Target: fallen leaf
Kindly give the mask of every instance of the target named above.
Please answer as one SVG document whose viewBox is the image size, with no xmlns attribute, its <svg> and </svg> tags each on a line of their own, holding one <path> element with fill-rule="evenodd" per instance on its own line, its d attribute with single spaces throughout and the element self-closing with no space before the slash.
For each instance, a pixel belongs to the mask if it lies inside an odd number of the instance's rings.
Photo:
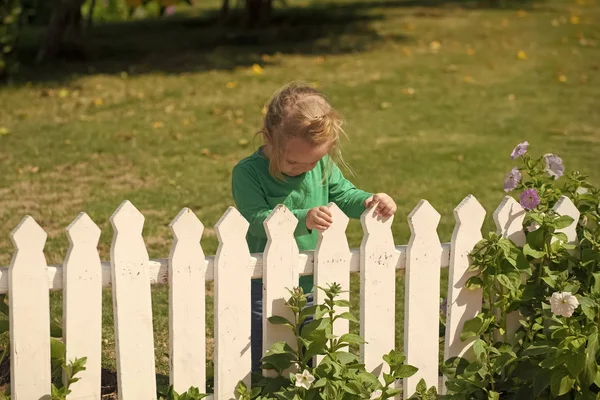
<svg viewBox="0 0 600 400">
<path fill-rule="evenodd" d="M 470 47 L 467 50 L 467 55 L 472 56 L 476 53 L 474 49 Z"/>
<path fill-rule="evenodd" d="M 458 68 L 456 65 L 452 64 L 450 65 L 449 65 L 445 68 L 445 72 L 455 72 L 459 69 Z"/>
<path fill-rule="evenodd" d="M 554 27 L 556 27 L 560 26 L 560 21 L 557 19 L 552 19 L 551 21 L 551 25 Z"/>
<path fill-rule="evenodd" d="M 235 121 L 236 124 L 240 125 L 244 123 L 244 120 L 241 118 L 237 118 Z"/>
<path fill-rule="evenodd" d="M 439 41 L 435 40 L 436 41 L 432 41 L 429 46 L 431 50 L 433 53 L 437 53 L 441 48 L 441 44 Z"/>
<path fill-rule="evenodd" d="M 210 157 L 212 155 L 209 149 L 205 148 L 201 150 L 201 154 L 205 156 Z"/>
<path fill-rule="evenodd" d="M 100 106 L 104 104 L 102 98 L 96 98 L 95 100 L 94 98 L 94 103 L 96 106 Z"/>
<path fill-rule="evenodd" d="M 508 19 L 502 19 L 501 24 L 504 27 L 508 27 L 510 22 L 509 21 Z"/>
<path fill-rule="evenodd" d="M 126 79 L 130 76 L 129 75 L 126 71 L 122 71 L 120 74 L 120 76 L 122 79 Z"/>
<path fill-rule="evenodd" d="M 175 106 L 171 104 L 172 105 L 167 105 L 165 108 L 165 112 L 168 114 L 174 111 L 175 107 Z"/>
<path fill-rule="evenodd" d="M 517 100 L 516 99 L 516 96 L 513 94 L 509 94 L 508 96 L 508 100 L 513 101 Z"/>
<path fill-rule="evenodd" d="M 29 167 L 29 172 L 34 173 L 34 174 L 38 172 L 39 172 L 39 166 L 33 166 Z"/>
<path fill-rule="evenodd" d="M 576 15 L 572 15 L 569 20 L 571 24 L 572 24 L 576 25 L 580 23 L 580 17 Z"/>
<path fill-rule="evenodd" d="M 67 141 L 66 139 L 64 143 L 67 145 L 70 145 L 71 143 L 71 142 L 68 138 Z"/>
<path fill-rule="evenodd" d="M 412 23 L 408 22 L 404 24 L 405 29 L 409 31 L 413 31 L 416 27 L 416 25 Z"/>
<path fill-rule="evenodd" d="M 322 56 L 318 56 L 314 58 L 313 57 L 313 62 L 316 64 L 323 64 L 325 62 L 325 58 Z"/>
<path fill-rule="evenodd" d="M 190 120 L 188 119 L 184 119 L 183 121 L 183 125 L 186 126 L 190 125 Z"/>
<path fill-rule="evenodd" d="M 411 95 L 411 96 L 415 94 L 415 89 L 411 88 L 404 88 L 402 91 L 403 93 L 407 95 Z"/>
<path fill-rule="evenodd" d="M 63 88 L 59 90 L 58 95 L 59 98 L 65 98 L 69 96 L 69 92 L 68 90 Z"/>
<path fill-rule="evenodd" d="M 517 53 L 517 58 L 521 60 L 527 60 L 528 58 L 527 54 L 523 50 L 519 50 Z"/>
<path fill-rule="evenodd" d="M 464 156 L 463 154 L 459 154 L 456 156 L 456 160 L 459 162 L 462 162 L 464 160 Z"/>
<path fill-rule="evenodd" d="M 4 127 L 0 127 L 0 136 L 6 136 L 10 134 L 10 130 L 9 132 L 8 128 Z"/>
<path fill-rule="evenodd" d="M 403 47 L 402 50 L 403 54 L 407 56 L 410 56 L 412 53 L 410 49 L 406 47 Z"/>
<path fill-rule="evenodd" d="M 261 113 L 264 115 L 266 115 L 267 111 L 267 107 L 265 106 L 264 105 L 261 109 Z"/>
<path fill-rule="evenodd" d="M 238 86 L 237 82 L 231 81 L 232 82 L 228 82 L 226 85 L 227 88 L 230 89 L 236 88 Z"/>
<path fill-rule="evenodd" d="M 463 80 L 465 81 L 463 82 L 469 83 L 473 83 L 474 81 L 474 79 L 470 76 L 466 75 L 468 76 L 465 76 Z"/>
<path fill-rule="evenodd" d="M 249 143 L 250 142 L 246 139 L 240 139 L 238 142 L 239 145 L 243 147 L 247 146 Z"/>
<path fill-rule="evenodd" d="M 567 78 L 566 75 L 562 74 L 561 73 L 558 77 L 558 81 L 562 83 L 566 83 L 567 82 Z"/>
<path fill-rule="evenodd" d="M 391 107 L 391 104 L 388 102 L 383 102 L 380 104 L 380 108 L 383 110 L 387 109 Z"/>
<path fill-rule="evenodd" d="M 523 10 L 519 10 L 517 13 L 517 15 L 519 18 L 523 18 L 527 16 L 528 15 L 527 11 Z"/>
<path fill-rule="evenodd" d="M 255 75 L 263 75 L 264 73 L 264 69 L 258 64 L 254 64 L 251 68 L 252 73 Z"/>
<path fill-rule="evenodd" d="M 318 84 L 320 83 L 315 81 L 311 83 L 311 86 L 316 89 L 317 88 L 321 85 Z"/>
<path fill-rule="evenodd" d="M 157 121 L 158 122 L 154 122 L 152 126 L 155 129 L 159 129 L 164 127 L 164 126 L 163 122 Z"/>
</svg>

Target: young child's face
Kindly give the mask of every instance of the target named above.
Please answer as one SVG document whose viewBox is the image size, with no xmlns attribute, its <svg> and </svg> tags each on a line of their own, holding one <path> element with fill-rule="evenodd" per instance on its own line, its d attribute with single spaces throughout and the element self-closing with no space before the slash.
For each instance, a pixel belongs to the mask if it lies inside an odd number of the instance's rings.
<svg viewBox="0 0 600 400">
<path fill-rule="evenodd" d="M 328 152 L 333 144 L 332 142 L 328 142 L 318 145 L 314 145 L 303 139 L 299 138 L 291 138 L 287 144 L 283 160 L 280 166 L 282 173 L 288 176 L 297 176 L 312 170 L 317 164 Z"/>
</svg>

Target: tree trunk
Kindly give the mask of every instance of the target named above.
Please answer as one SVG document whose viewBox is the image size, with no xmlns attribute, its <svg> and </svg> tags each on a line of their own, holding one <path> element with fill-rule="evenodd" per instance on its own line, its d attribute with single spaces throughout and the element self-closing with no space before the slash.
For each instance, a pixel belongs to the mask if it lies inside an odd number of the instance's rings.
<svg viewBox="0 0 600 400">
<path fill-rule="evenodd" d="M 40 62 L 46 59 L 56 57 L 63 48 L 63 40 L 67 32 L 71 32 L 76 52 L 83 53 L 83 29 L 81 9 L 84 0 L 55 0 L 52 15 L 46 33 L 44 41 L 38 53 L 37 60 Z"/>
<path fill-rule="evenodd" d="M 223 0 L 220 15 L 221 21 L 226 21 L 229 17 L 229 0 Z"/>
<path fill-rule="evenodd" d="M 272 8 L 272 0 L 246 0 L 246 13 L 247 23 L 249 27 L 254 27 L 260 23 L 268 21 L 270 17 L 271 12 Z"/>
</svg>

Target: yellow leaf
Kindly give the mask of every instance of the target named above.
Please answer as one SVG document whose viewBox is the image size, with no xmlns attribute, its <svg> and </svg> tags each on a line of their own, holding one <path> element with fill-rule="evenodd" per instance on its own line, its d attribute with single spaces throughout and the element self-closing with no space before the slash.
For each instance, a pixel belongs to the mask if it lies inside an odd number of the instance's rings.
<svg viewBox="0 0 600 400">
<path fill-rule="evenodd" d="M 509 94 L 508 96 L 508 100 L 513 101 L 517 100 L 516 99 L 516 96 L 513 94 Z"/>
<path fill-rule="evenodd" d="M 251 68 L 253 74 L 256 75 L 261 75 L 264 73 L 264 69 L 258 64 L 254 64 Z"/>
<path fill-rule="evenodd" d="M 471 76 L 465 76 L 464 78 L 464 82 L 469 83 L 473 83 L 474 80 L 473 79 Z"/>
<path fill-rule="evenodd" d="M 391 104 L 388 102 L 383 102 L 380 104 L 380 108 L 383 109 L 387 109 L 391 107 Z"/>
<path fill-rule="evenodd" d="M 474 49 L 470 47 L 467 49 L 467 53 L 469 56 L 473 56 L 476 53 Z"/>
<path fill-rule="evenodd" d="M 318 84 L 320 83 L 315 81 L 311 83 L 311 86 L 316 89 L 317 88 L 321 85 Z"/>
<path fill-rule="evenodd" d="M 527 60 L 528 58 L 527 54 L 523 50 L 519 50 L 517 53 L 517 58 L 521 60 Z"/>
<path fill-rule="evenodd" d="M 440 42 L 436 40 L 437 41 L 432 41 L 430 44 L 430 48 L 432 52 L 436 53 L 437 52 L 441 49 L 441 44 Z"/>
<path fill-rule="evenodd" d="M 569 20 L 571 24 L 573 24 L 575 25 L 580 23 L 580 17 L 576 15 L 572 15 Z"/>
<path fill-rule="evenodd" d="M 318 56 L 314 58 L 313 61 L 316 64 L 323 64 L 325 62 L 325 58 L 322 56 Z"/>
<path fill-rule="evenodd" d="M 509 21 L 508 19 L 504 19 L 501 21 L 501 25 L 504 27 L 508 27 L 509 25 Z"/>
<path fill-rule="evenodd" d="M 167 105 L 165 108 L 165 112 L 167 113 L 171 113 L 175 109 L 174 105 L 170 104 L 172 105 Z"/>
<path fill-rule="evenodd" d="M 261 113 L 264 115 L 266 115 L 267 111 L 267 107 L 265 106 L 264 105 L 261 109 Z"/>
<path fill-rule="evenodd" d="M 155 122 L 154 122 L 152 126 L 153 126 L 154 130 L 155 129 L 163 128 L 164 126 L 163 122 L 157 121 Z"/>
<path fill-rule="evenodd" d="M 238 86 L 237 82 L 231 81 L 232 82 L 228 82 L 226 85 L 227 88 L 230 89 L 236 88 Z"/>
<path fill-rule="evenodd" d="M 101 98 L 98 98 L 94 99 L 94 103 L 96 106 L 100 106 L 103 105 L 103 99 Z"/>
<path fill-rule="evenodd" d="M 211 155 L 211 153 L 209 149 L 205 148 L 201 150 L 201 154 L 205 156 L 210 157 Z"/>
<path fill-rule="evenodd" d="M 129 75 L 126 71 L 122 71 L 120 74 L 120 76 L 122 79 L 126 79 L 130 76 Z"/>
<path fill-rule="evenodd" d="M 65 98 L 69 96 L 69 92 L 68 90 L 63 88 L 59 90 L 58 95 L 61 98 Z"/>
<path fill-rule="evenodd" d="M 238 142 L 239 145 L 243 147 L 247 146 L 249 143 L 250 142 L 246 139 L 240 139 Z"/>
<path fill-rule="evenodd" d="M 402 50 L 403 54 L 407 56 L 410 56 L 412 52 L 411 51 L 409 48 L 405 47 L 403 47 Z"/>
<path fill-rule="evenodd" d="M 0 136 L 6 136 L 10 134 L 10 130 L 9 132 L 8 128 L 4 127 L 0 127 Z"/>
<path fill-rule="evenodd" d="M 527 11 L 523 10 L 519 10 L 517 13 L 517 15 L 519 18 L 523 18 L 527 16 L 528 15 Z"/>
<path fill-rule="evenodd" d="M 567 78 L 566 75 L 562 74 L 561 73 L 558 77 L 558 81 L 562 83 L 566 83 L 567 82 Z"/>
<path fill-rule="evenodd" d="M 552 19 L 551 21 L 551 25 L 554 27 L 556 27 L 560 26 L 560 21 L 557 19 Z"/>
<path fill-rule="evenodd" d="M 70 145 L 71 143 L 71 142 L 68 138 L 67 141 L 66 139 L 64 143 L 67 145 Z"/>
<path fill-rule="evenodd" d="M 183 121 L 183 125 L 186 126 L 190 125 L 190 120 L 188 119 L 184 119 Z"/>
<path fill-rule="evenodd" d="M 235 121 L 236 124 L 240 125 L 244 123 L 244 120 L 241 118 L 237 118 Z"/>
<path fill-rule="evenodd" d="M 402 91 L 404 94 L 409 95 L 411 96 L 415 94 L 415 89 L 411 88 L 404 88 Z"/>
</svg>

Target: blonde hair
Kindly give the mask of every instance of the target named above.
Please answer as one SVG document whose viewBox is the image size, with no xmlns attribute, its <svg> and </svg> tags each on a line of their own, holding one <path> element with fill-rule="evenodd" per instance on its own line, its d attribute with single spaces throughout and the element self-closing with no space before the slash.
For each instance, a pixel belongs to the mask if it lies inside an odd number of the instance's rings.
<svg viewBox="0 0 600 400">
<path fill-rule="evenodd" d="M 270 158 L 269 171 L 271 175 L 280 180 L 284 179 L 280 167 L 288 140 L 295 137 L 303 139 L 314 145 L 318 145 L 331 141 L 332 145 L 328 153 L 331 160 L 347 168 L 347 166 L 342 157 L 340 146 L 340 137 L 345 134 L 342 127 L 343 119 L 333 108 L 322 93 L 307 85 L 299 82 L 291 82 L 277 91 L 270 101 L 265 115 L 262 129 L 257 133 L 262 134 L 265 143 L 271 146 L 273 150 Z M 330 171 L 331 165 L 327 165 L 326 172 Z"/>
</svg>

